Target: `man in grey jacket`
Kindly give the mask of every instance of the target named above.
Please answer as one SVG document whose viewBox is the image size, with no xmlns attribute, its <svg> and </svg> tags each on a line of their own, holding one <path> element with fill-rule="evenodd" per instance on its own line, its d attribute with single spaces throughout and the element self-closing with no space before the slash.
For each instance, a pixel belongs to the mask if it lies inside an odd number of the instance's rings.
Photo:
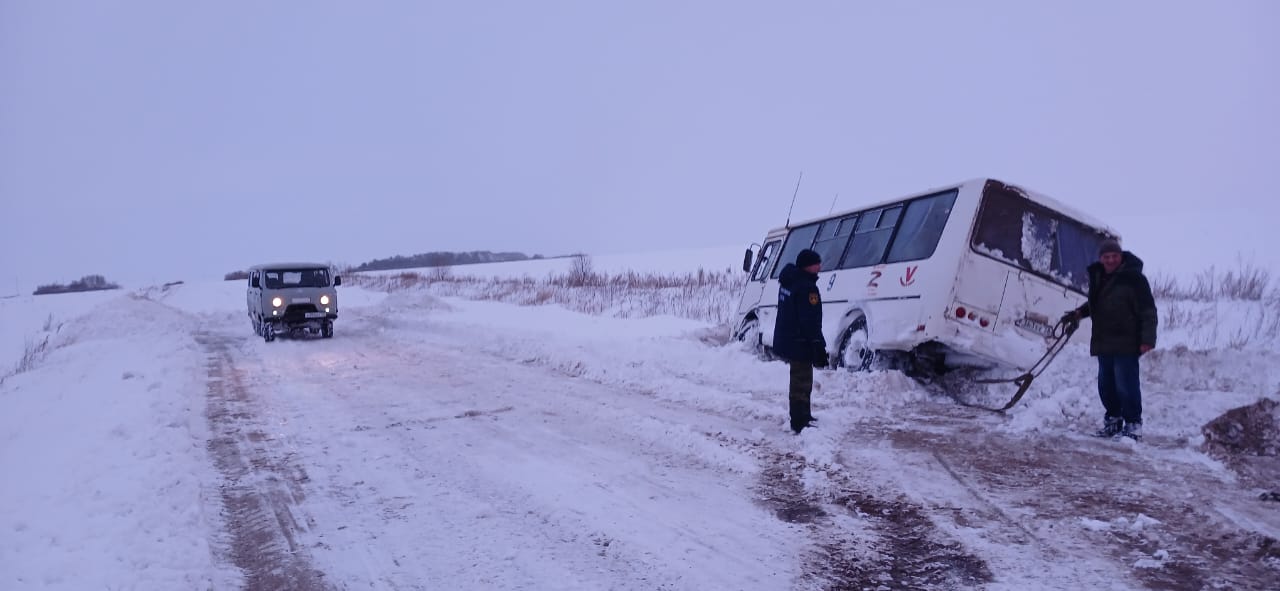
<svg viewBox="0 0 1280 591">
<path fill-rule="evenodd" d="M 1090 353 L 1099 360 L 1098 391 L 1105 411 L 1103 428 L 1096 433 L 1101 437 L 1125 436 L 1140 439 L 1142 423 L 1142 406 L 1138 358 L 1155 347 L 1158 318 L 1156 306 L 1148 280 L 1142 273 L 1143 263 L 1134 253 L 1123 250 L 1117 241 L 1108 239 L 1100 245 L 1099 260 L 1087 268 L 1089 280 L 1088 299 L 1081 307 L 1067 312 L 1062 319 L 1066 322 L 1077 322 L 1083 318 L 1093 318 Z"/>
</svg>

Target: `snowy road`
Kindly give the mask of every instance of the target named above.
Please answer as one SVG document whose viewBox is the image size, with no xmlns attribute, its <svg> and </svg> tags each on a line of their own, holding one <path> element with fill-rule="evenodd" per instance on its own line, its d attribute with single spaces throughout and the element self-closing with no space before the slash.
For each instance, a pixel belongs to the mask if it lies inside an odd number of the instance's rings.
<svg viewBox="0 0 1280 591">
<path fill-rule="evenodd" d="M 665 365 L 650 341 L 546 339 L 549 331 L 473 321 L 429 302 L 391 314 L 351 313 L 333 340 L 262 342 L 247 336 L 243 320 L 209 316 L 200 336 L 209 358 L 210 449 L 230 486 L 225 494 L 234 563 L 246 573 L 246 589 L 276 588 L 281 579 L 307 589 L 599 589 L 1026 589 L 1148 589 L 1260 588 L 1278 572 L 1274 533 L 1280 515 L 1203 460 L 1158 437 L 1143 446 L 1061 434 L 1031 438 L 997 432 L 1001 418 L 926 397 L 868 414 L 831 409 L 821 427 L 797 438 L 782 430 L 780 395 L 753 376 L 701 371 L 733 353 L 688 340 L 682 362 Z M 857 380 L 892 387 L 892 379 L 826 374 L 827 393 Z M 786 375 L 778 367 L 747 360 L 768 374 Z"/>
<path fill-rule="evenodd" d="M 431 588 L 786 588 L 794 577 L 804 536 L 752 501 L 750 476 L 715 466 L 715 460 L 672 445 L 661 434 L 668 430 L 735 428 L 729 420 L 618 393 L 604 386 L 468 350 L 465 343 L 408 343 L 355 321 L 335 340 L 264 343 L 242 337 L 239 325 L 207 338 L 214 374 L 209 421 L 226 433 L 225 417 L 235 417 L 239 445 L 217 452 L 219 458 L 238 455 L 259 468 L 255 504 L 273 507 L 233 513 L 253 522 L 233 524 L 233 530 L 281 529 L 269 552 L 243 552 L 248 572 L 259 572 L 262 556 L 280 560 L 285 573 L 307 573 L 317 567 L 334 588 L 426 589 Z M 236 534 L 236 543 L 259 548 L 260 539 Z M 234 396 L 222 395 L 227 374 L 234 375 Z M 719 462 L 750 463 L 747 458 L 721 457 Z"/>
<path fill-rule="evenodd" d="M 813 404 L 821 426 L 794 437 L 786 427 L 785 366 L 758 360 L 703 323 L 663 317 L 624 319 L 574 313 L 560 308 L 350 290 L 334 339 L 260 341 L 234 304 L 244 288 L 220 284 L 129 295 L 98 305 L 92 315 L 48 331 L 50 350 L 30 369 L 0 383 L 0 464 L 11 478 L 0 479 L 0 588 L 9 589 L 699 589 L 987 589 L 1269 589 L 1280 576 L 1280 464 L 1274 448 L 1280 436 L 1280 356 L 1272 348 L 1159 350 L 1143 360 L 1148 439 L 1141 444 L 1088 437 L 1097 420 L 1092 361 L 1080 347 L 1068 350 L 1007 417 L 959 406 L 947 395 L 982 396 L 970 389 L 928 389 L 896 373 L 818 372 Z"/>
</svg>

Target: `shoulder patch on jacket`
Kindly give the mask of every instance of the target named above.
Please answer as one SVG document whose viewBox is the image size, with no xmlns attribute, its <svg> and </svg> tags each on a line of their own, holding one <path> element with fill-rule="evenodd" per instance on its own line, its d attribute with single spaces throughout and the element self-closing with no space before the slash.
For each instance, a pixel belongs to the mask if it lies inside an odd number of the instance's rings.
<svg viewBox="0 0 1280 591">
<path fill-rule="evenodd" d="M 819 305 L 819 295 L 816 293 L 809 293 L 809 303 L 812 305 Z"/>
</svg>

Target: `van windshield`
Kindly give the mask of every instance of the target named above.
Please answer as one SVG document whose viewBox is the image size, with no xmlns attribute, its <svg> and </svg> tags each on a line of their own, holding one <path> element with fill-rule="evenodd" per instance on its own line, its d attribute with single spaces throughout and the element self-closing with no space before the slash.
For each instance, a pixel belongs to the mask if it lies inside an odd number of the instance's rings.
<svg viewBox="0 0 1280 591">
<path fill-rule="evenodd" d="M 271 289 L 328 287 L 330 283 L 328 269 L 295 269 L 271 270 L 263 272 L 265 287 Z"/>
<path fill-rule="evenodd" d="M 994 181 L 987 181 L 971 247 L 978 253 L 1026 271 L 1082 294 L 1087 293 L 1088 283 L 1086 268 L 1097 259 L 1097 249 L 1107 234 L 1030 200 L 1019 189 Z"/>
</svg>

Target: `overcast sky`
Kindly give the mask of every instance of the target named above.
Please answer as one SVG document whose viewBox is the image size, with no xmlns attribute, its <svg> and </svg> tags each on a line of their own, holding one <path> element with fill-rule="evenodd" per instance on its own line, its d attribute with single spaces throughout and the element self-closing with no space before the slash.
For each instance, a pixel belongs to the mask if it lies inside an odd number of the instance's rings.
<svg viewBox="0 0 1280 591">
<path fill-rule="evenodd" d="M 297 258 L 349 262 L 435 250 L 511 250 L 549 255 L 580 251 L 597 254 L 749 243 L 784 221 L 798 174 L 805 172 L 794 219 L 843 208 L 974 177 L 993 176 L 1043 192 L 1113 223 L 1150 268 L 1195 271 L 1216 261 L 1232 265 L 1238 253 L 1279 268 L 1280 74 L 1280 3 L 1271 1 L 869 2 L 316 2 L 133 2 L 0 0 L 0 294 L 97 272 L 125 282 L 207 278 L 263 261 Z"/>
</svg>

